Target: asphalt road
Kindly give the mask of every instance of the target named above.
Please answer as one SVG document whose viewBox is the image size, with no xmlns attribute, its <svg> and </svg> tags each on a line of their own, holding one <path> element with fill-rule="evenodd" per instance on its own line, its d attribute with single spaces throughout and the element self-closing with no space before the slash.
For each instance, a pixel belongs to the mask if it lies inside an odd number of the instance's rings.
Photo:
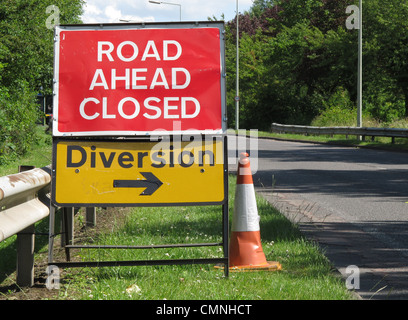
<svg viewBox="0 0 408 320">
<path fill-rule="evenodd" d="M 250 153 L 256 191 L 267 199 L 291 220 L 297 223 L 306 236 L 320 244 L 327 256 L 344 277 L 345 283 L 354 286 L 356 292 L 364 299 L 408 299 L 408 153 L 403 153 L 308 143 L 258 139 L 258 156 L 254 150 Z M 237 167 L 230 163 L 230 171 Z M 247 140 L 247 149 L 252 144 Z"/>
</svg>

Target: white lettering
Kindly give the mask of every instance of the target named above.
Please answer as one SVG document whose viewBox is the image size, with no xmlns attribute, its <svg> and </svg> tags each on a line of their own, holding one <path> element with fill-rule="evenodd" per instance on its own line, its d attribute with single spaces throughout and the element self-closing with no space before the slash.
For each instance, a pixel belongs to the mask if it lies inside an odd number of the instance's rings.
<svg viewBox="0 0 408 320">
<path fill-rule="evenodd" d="M 151 57 L 156 58 L 157 62 L 161 60 L 154 41 L 153 40 L 149 40 L 147 44 L 141 60 L 141 61 L 145 61 L 147 59 L 145 58 Z M 153 53 L 149 53 L 150 49 L 154 50 L 153 51 Z"/>
<path fill-rule="evenodd" d="M 46 288 L 50 290 L 53 289 L 60 289 L 60 272 L 58 267 L 54 265 L 51 265 L 46 268 L 47 277 L 46 282 Z"/>
<path fill-rule="evenodd" d="M 116 73 L 116 69 L 112 69 L 111 72 L 111 89 L 116 89 L 116 81 L 125 81 L 125 88 L 128 89 L 130 88 L 130 69 L 125 69 L 125 75 L 123 76 L 117 76 Z"/>
<path fill-rule="evenodd" d="M 172 89 L 183 89 L 187 88 L 190 83 L 191 79 L 191 76 L 188 70 L 184 68 L 173 68 L 172 71 Z M 177 84 L 177 72 L 181 72 L 185 74 L 186 79 L 184 84 Z"/>
<path fill-rule="evenodd" d="M 169 80 L 172 89 L 178 90 L 187 88 L 191 82 L 191 76 L 188 70 L 184 68 L 172 68 L 168 72 L 167 77 L 162 67 L 155 70 L 155 71 L 152 79 L 147 79 L 148 68 L 133 68 L 131 69 L 127 68 L 123 70 L 113 69 L 109 70 L 111 71 L 110 88 L 109 86 L 104 73 L 103 69 L 96 69 L 90 85 L 89 90 L 93 90 L 97 87 L 102 87 L 106 90 L 110 89 L 114 90 L 122 87 L 117 85 L 117 81 L 124 81 L 124 88 L 128 90 L 129 89 L 139 90 L 154 89 L 158 86 L 162 86 L 166 89 L 170 89 Z"/>
<path fill-rule="evenodd" d="M 163 60 L 167 61 L 176 60 L 180 57 L 182 53 L 182 49 L 181 44 L 174 40 L 166 40 L 164 41 L 163 42 Z M 168 47 L 171 43 L 177 47 L 177 52 L 174 56 L 170 57 L 168 53 Z"/>
<path fill-rule="evenodd" d="M 247 314 L 248 316 L 250 312 L 250 307 L 252 307 L 252 305 L 213 305 L 215 306 L 209 305 L 202 305 L 200 309 L 201 314 L 210 315 L 233 315 L 238 314 L 243 315 Z"/>
<path fill-rule="evenodd" d="M 102 99 L 102 118 L 107 119 L 115 119 L 116 117 L 116 115 L 112 114 L 109 115 L 107 112 L 107 99 L 108 98 L 104 97 Z"/>
<path fill-rule="evenodd" d="M 191 97 L 183 97 L 181 100 L 181 118 L 194 118 L 199 114 L 200 110 L 200 105 L 199 101 L 195 98 Z M 195 107 L 195 111 L 191 114 L 187 114 L 187 101 L 190 101 L 194 103 Z"/>
<path fill-rule="evenodd" d="M 346 9 L 346 13 L 348 14 L 352 13 L 346 20 L 346 28 L 350 30 L 355 29 L 360 29 L 360 24 L 359 17 L 360 11 L 358 6 L 354 5 L 349 5 Z"/>
<path fill-rule="evenodd" d="M 147 68 L 141 68 L 139 69 L 132 69 L 132 89 L 147 89 L 147 85 L 137 85 L 137 81 L 139 80 L 144 81 L 146 80 L 146 77 L 141 76 L 137 76 L 137 73 L 140 72 L 147 72 Z"/>
<path fill-rule="evenodd" d="M 89 101 L 96 103 L 94 104 L 98 104 L 101 102 L 95 98 L 86 98 L 81 102 L 80 106 L 79 111 L 80 109 L 80 114 L 84 119 L 88 120 L 92 120 L 97 118 L 100 114 L 96 112 L 91 116 L 87 115 L 85 112 L 85 107 L 86 103 L 91 102 Z"/>
<path fill-rule="evenodd" d="M 201 109 L 199 101 L 195 98 L 191 97 L 164 97 L 162 101 L 159 97 L 149 97 L 144 100 L 142 105 L 145 111 L 142 115 L 144 118 L 153 120 L 158 118 L 169 119 L 187 119 L 196 118 L 199 114 Z M 87 120 L 93 120 L 101 116 L 102 119 L 115 119 L 119 116 L 125 119 L 133 119 L 139 116 L 141 109 L 141 104 L 135 97 L 126 97 L 121 99 L 117 105 L 116 111 L 113 105 L 108 104 L 108 97 L 102 97 L 102 102 L 101 113 L 97 112 L 96 107 L 91 104 L 98 105 L 101 101 L 93 97 L 83 99 L 79 107 L 79 112 L 81 117 Z"/>
<path fill-rule="evenodd" d="M 118 105 L 118 111 L 121 116 L 126 119 L 132 119 L 137 117 L 140 111 L 140 105 L 138 101 L 132 97 L 126 97 L 121 100 Z M 131 101 L 134 105 L 135 106 L 135 110 L 133 114 L 132 115 L 128 115 L 124 113 L 123 108 L 124 103 L 128 101 Z"/>
<path fill-rule="evenodd" d="M 93 90 L 95 86 L 103 86 L 105 90 L 108 90 L 109 88 L 107 83 L 102 69 L 97 69 L 95 72 L 92 82 L 90 86 L 89 90 Z M 102 82 L 97 82 L 98 78 L 99 76 L 101 81 Z"/>
<path fill-rule="evenodd" d="M 98 41 L 98 57 L 97 61 L 99 62 L 102 61 L 102 55 L 106 55 L 109 61 L 114 61 L 113 57 L 112 57 L 111 53 L 114 49 L 114 45 L 110 42 L 106 41 Z M 108 48 L 107 49 L 103 49 L 103 46 L 108 46 Z"/>
<path fill-rule="evenodd" d="M 157 307 L 156 314 L 161 315 L 183 315 L 185 318 L 188 317 L 190 311 L 190 307 L 180 307 L 174 306 L 176 307 L 167 306 L 164 303 L 163 307 Z"/>
<path fill-rule="evenodd" d="M 52 29 L 57 25 L 59 25 L 59 21 L 60 13 L 59 7 L 55 5 L 49 5 L 46 9 L 46 13 L 52 13 L 46 20 L 46 26 L 48 29 Z"/>
<path fill-rule="evenodd" d="M 118 47 L 117 48 L 117 56 L 118 56 L 120 60 L 127 62 L 132 61 L 137 58 L 138 52 L 138 48 L 136 44 L 134 42 L 130 41 L 125 41 L 121 43 L 120 43 Z M 126 58 L 123 55 L 122 50 L 125 45 L 130 45 L 133 49 L 133 53 L 130 57 Z"/>
<path fill-rule="evenodd" d="M 177 97 L 165 97 L 164 100 L 164 119 L 178 119 L 179 117 L 179 115 L 175 114 L 169 114 L 169 110 L 177 110 L 178 106 L 174 105 L 169 105 L 169 102 L 172 101 L 179 101 L 179 98 Z"/>
<path fill-rule="evenodd" d="M 148 119 L 158 119 L 161 115 L 161 110 L 158 106 L 154 106 L 149 104 L 150 101 L 154 101 L 158 103 L 161 101 L 159 98 L 153 97 L 149 97 L 151 98 L 147 98 L 144 102 L 144 107 L 150 110 L 152 110 L 156 111 L 156 113 L 155 115 L 151 115 L 147 113 L 144 113 L 143 116 Z"/>
<path fill-rule="evenodd" d="M 138 57 L 139 51 L 139 47 L 135 42 L 131 41 L 123 41 L 117 46 L 116 51 L 117 58 L 125 62 L 129 62 L 134 60 Z M 174 61 L 180 58 L 182 51 L 182 47 L 179 42 L 172 40 L 163 40 L 163 47 L 162 56 L 164 61 Z M 115 61 L 115 60 L 112 54 L 114 52 L 115 46 L 112 42 L 108 41 L 98 41 L 97 57 L 97 61 L 100 62 L 104 59 L 104 55 L 109 61 Z M 146 45 L 144 49 L 141 61 L 145 61 L 149 58 L 153 58 L 157 61 L 161 61 L 161 57 L 156 44 L 154 40 L 149 40 Z"/>
<path fill-rule="evenodd" d="M 347 289 L 351 290 L 356 289 L 360 289 L 360 271 L 358 267 L 354 265 L 349 265 L 351 266 L 347 266 L 346 270 L 346 274 L 349 275 L 346 280 L 346 285 Z"/>
<path fill-rule="evenodd" d="M 164 89 L 169 89 L 169 86 L 165 76 L 162 68 L 157 68 L 150 86 L 150 89 L 154 89 L 157 86 L 163 86 L 166 88 Z M 162 81 L 158 81 L 159 75 Z"/>
</svg>

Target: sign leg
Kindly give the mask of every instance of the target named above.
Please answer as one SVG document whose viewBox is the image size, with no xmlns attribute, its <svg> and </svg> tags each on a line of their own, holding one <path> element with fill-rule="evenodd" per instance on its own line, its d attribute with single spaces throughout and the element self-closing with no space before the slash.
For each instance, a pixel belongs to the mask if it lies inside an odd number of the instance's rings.
<svg viewBox="0 0 408 320">
<path fill-rule="evenodd" d="M 223 214 L 223 246 L 224 256 L 227 260 L 227 262 L 224 266 L 224 274 L 227 279 L 229 276 L 229 224 L 228 209 L 228 205 L 227 203 L 222 206 Z"/>
</svg>

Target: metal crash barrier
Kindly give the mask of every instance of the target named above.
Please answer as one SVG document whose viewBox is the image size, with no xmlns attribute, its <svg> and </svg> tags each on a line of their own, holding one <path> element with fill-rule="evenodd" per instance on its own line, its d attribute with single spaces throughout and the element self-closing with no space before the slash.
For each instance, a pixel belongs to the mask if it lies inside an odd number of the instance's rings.
<svg viewBox="0 0 408 320">
<path fill-rule="evenodd" d="M 20 171 L 25 171 L 16 174 L 0 177 L 0 242 L 12 236 L 17 234 L 17 284 L 20 286 L 32 286 L 34 281 L 34 224 L 48 216 L 50 211 L 48 194 L 51 180 L 50 167 L 28 169 L 24 167 L 20 167 Z"/>
</svg>

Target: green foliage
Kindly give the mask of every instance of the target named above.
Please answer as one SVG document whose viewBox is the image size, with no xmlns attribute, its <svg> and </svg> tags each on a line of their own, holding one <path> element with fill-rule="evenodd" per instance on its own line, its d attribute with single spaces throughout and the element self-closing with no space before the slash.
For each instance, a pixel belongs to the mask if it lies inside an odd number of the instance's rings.
<svg viewBox="0 0 408 320">
<path fill-rule="evenodd" d="M 391 112 L 395 117 L 408 116 L 408 33 L 407 35 L 408 22 L 406 18 L 408 14 L 408 1 L 404 0 L 397 3 L 395 1 L 387 0 L 382 1 L 376 0 L 365 3 L 365 22 L 364 33 L 366 38 L 365 49 L 368 53 L 368 65 L 366 68 L 370 81 L 368 85 L 376 87 L 370 90 L 378 90 L 382 93 L 376 97 L 381 101 L 376 112 L 379 116 L 388 114 L 391 106 L 396 109 Z M 401 115 L 400 107 L 403 100 L 405 109 Z M 384 106 L 385 110 L 377 110 L 383 108 Z"/>
<path fill-rule="evenodd" d="M 354 299 L 341 280 L 334 274 L 331 265 L 318 246 L 304 239 L 298 228 L 272 207 L 265 199 L 257 196 L 257 207 L 261 217 L 260 224 L 262 232 L 262 247 L 268 261 L 279 261 L 282 266 L 282 271 L 261 272 L 230 272 L 228 280 L 224 276 L 224 272 L 211 265 L 138 266 L 133 267 L 85 268 L 65 273 L 61 282 L 60 298 L 65 299 L 64 294 L 71 299 L 94 300 L 163 300 L 206 299 L 219 300 L 300 299 Z M 220 206 L 192 206 L 184 207 L 140 208 L 127 212 L 125 222 L 116 221 L 110 222 L 108 232 L 102 233 L 97 237 L 89 238 L 89 242 L 95 245 L 148 245 L 184 243 L 209 243 L 220 242 L 222 235 L 221 210 Z M 218 246 L 204 246 L 200 247 L 139 250 L 82 250 L 77 253 L 77 257 L 84 261 L 108 261 L 219 258 L 223 257 L 223 249 Z M 230 204 L 234 203 L 236 177 L 229 176 L 229 190 Z M 233 214 L 232 207 L 229 214 Z"/>
<path fill-rule="evenodd" d="M 0 62 L 7 65 L 2 72 L 2 84 L 10 88 L 14 86 L 20 81 L 26 81 L 33 90 L 38 90 L 42 86 L 48 93 L 52 93 L 53 47 L 53 40 L 54 34 L 52 29 L 47 28 L 46 21 L 50 14 L 46 12 L 46 8 L 50 5 L 58 6 L 60 13 L 60 23 L 72 23 L 79 22 L 78 16 L 82 13 L 82 0 L 71 1 L 65 0 L 18 0 L 14 1 L 4 1 L 0 2 L 0 43 Z"/>
<path fill-rule="evenodd" d="M 240 128 L 267 130 L 272 122 L 296 124 L 309 124 L 317 117 L 316 122 L 346 123 L 355 126 L 352 116 L 355 112 L 357 96 L 357 30 L 347 30 L 345 26 L 347 6 L 359 2 L 347 0 L 283 0 L 275 1 L 261 0 L 255 1 L 249 13 L 240 16 Z M 374 118 L 383 123 L 389 123 L 408 116 L 408 26 L 408 0 L 397 2 L 390 0 L 384 1 L 374 0 L 363 4 L 363 113 L 366 118 Z M 227 103 L 231 128 L 235 125 L 235 66 L 236 62 L 235 21 L 227 23 L 227 68 L 229 75 L 227 82 Z"/>
<path fill-rule="evenodd" d="M 313 126 L 319 126 L 323 127 L 328 126 L 355 126 L 357 113 L 357 109 L 353 106 L 350 100 L 348 92 L 342 88 L 338 88 L 331 97 L 327 100 L 321 101 L 325 108 L 322 113 L 313 120 L 312 123 Z"/>
<path fill-rule="evenodd" d="M 10 160 L 14 157 L 23 155 L 30 147 L 36 138 L 35 129 L 36 124 L 41 115 L 36 104 L 36 93 L 52 94 L 53 66 L 53 43 L 54 32 L 46 26 L 47 17 L 51 14 L 45 12 L 48 5 L 57 5 L 60 11 L 60 23 L 75 23 L 80 22 L 78 18 L 82 11 L 82 0 L 17 0 L 13 1 L 0 1 L 0 165 Z"/>
<path fill-rule="evenodd" d="M 35 129 L 36 119 L 38 119 L 38 110 L 32 100 L 33 93 L 31 92 L 26 84 L 23 81 L 18 89 L 19 96 L 9 95 L 4 88 L 1 93 L 0 100 L 0 165 L 3 164 L 14 157 L 23 155 L 30 147 L 35 140 Z"/>
</svg>

